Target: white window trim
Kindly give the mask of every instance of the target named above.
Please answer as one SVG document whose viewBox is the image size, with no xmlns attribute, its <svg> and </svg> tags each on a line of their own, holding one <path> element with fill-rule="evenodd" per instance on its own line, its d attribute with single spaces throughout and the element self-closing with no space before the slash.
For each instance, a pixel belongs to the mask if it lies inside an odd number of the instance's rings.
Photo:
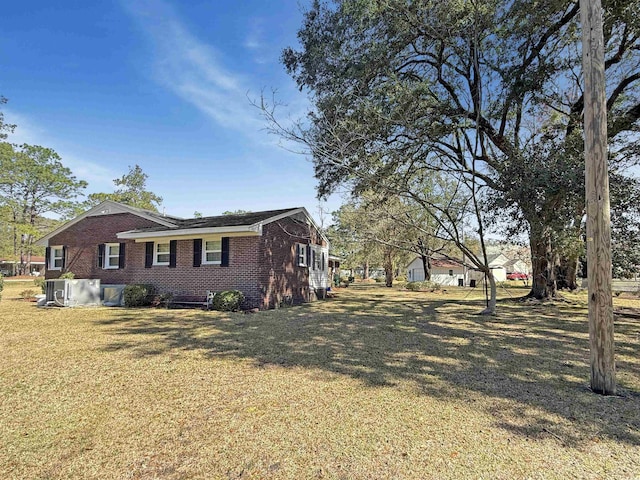
<svg viewBox="0 0 640 480">
<path fill-rule="evenodd" d="M 166 262 L 159 262 L 157 261 L 159 253 L 160 254 L 165 255 L 169 255 L 170 258 L 170 242 L 168 241 L 166 242 L 154 242 L 154 246 L 153 265 L 156 266 L 167 266 L 170 264 L 170 260 Z M 167 252 L 162 252 L 158 253 L 158 246 L 161 244 L 165 244 L 169 246 L 169 251 Z"/>
<path fill-rule="evenodd" d="M 306 248 L 308 248 L 308 245 L 299 243 L 296 248 L 296 252 L 300 252 L 296 259 L 296 262 L 297 266 L 303 267 L 307 267 L 306 260 Z"/>
<path fill-rule="evenodd" d="M 55 260 L 57 259 L 61 260 L 61 264 L 64 255 L 63 251 L 64 247 L 61 245 L 57 246 L 51 246 L 50 249 L 50 258 L 48 259 L 49 263 L 49 270 L 58 270 L 58 271 L 62 270 L 63 265 L 62 264 L 59 268 L 55 266 Z M 55 256 L 56 249 L 60 251 L 60 256 Z"/>
<path fill-rule="evenodd" d="M 222 261 L 222 238 L 202 238 L 202 248 L 201 265 L 221 265 Z M 206 250 L 206 245 L 207 241 L 211 242 L 212 241 L 216 241 L 220 242 L 220 250 Z M 206 256 L 207 253 L 214 253 L 216 252 L 220 252 L 220 261 L 207 261 Z"/>
<path fill-rule="evenodd" d="M 119 265 L 120 251 L 119 253 L 120 243 L 105 243 L 103 263 L 103 269 L 119 269 Z M 118 255 L 109 255 L 109 248 L 114 246 L 118 246 Z M 118 258 L 118 263 L 114 266 L 109 264 L 109 258 Z"/>
</svg>

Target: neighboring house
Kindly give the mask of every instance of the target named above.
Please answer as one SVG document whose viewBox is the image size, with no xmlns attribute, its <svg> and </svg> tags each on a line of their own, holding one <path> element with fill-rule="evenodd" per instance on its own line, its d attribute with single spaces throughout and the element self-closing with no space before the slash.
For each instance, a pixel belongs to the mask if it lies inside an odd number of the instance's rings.
<svg viewBox="0 0 640 480">
<path fill-rule="evenodd" d="M 526 274 L 530 274 L 530 270 L 528 264 L 522 260 L 510 260 L 504 265 L 506 270 L 507 274 L 518 273 Z"/>
<path fill-rule="evenodd" d="M 467 270 L 462 264 L 452 260 L 444 259 L 431 259 L 431 281 L 440 285 L 453 286 L 463 286 L 468 285 L 467 278 Z M 412 282 L 425 280 L 425 273 L 421 257 L 417 256 L 407 267 L 407 280 Z"/>
<path fill-rule="evenodd" d="M 271 308 L 287 303 L 300 303 L 324 296 L 328 283 L 328 241 L 304 208 L 296 208 L 231 215 L 186 219 L 161 214 L 109 201 L 105 201 L 70 221 L 36 242 L 46 247 L 47 257 L 46 279 L 55 279 L 65 272 L 73 272 L 76 278 L 99 279 L 102 284 L 152 284 L 159 293 L 171 293 L 178 296 L 205 296 L 207 291 L 235 289 L 242 291 L 246 298 L 246 307 Z"/>
<path fill-rule="evenodd" d="M 497 253 L 495 254 L 488 254 L 487 258 L 490 268 L 505 268 L 507 263 L 511 261 L 505 254 L 501 253 Z"/>
<path fill-rule="evenodd" d="M 13 276 L 18 274 L 20 262 L 4 258 L 0 258 L 0 273 L 5 276 Z M 28 273 L 26 274 L 36 276 L 43 275 L 45 270 L 45 257 L 32 255 L 30 259 L 30 268 Z"/>
</svg>

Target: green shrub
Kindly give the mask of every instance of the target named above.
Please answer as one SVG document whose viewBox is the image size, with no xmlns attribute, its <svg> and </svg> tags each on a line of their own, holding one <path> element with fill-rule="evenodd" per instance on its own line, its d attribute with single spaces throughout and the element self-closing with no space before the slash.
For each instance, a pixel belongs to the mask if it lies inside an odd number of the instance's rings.
<svg viewBox="0 0 640 480">
<path fill-rule="evenodd" d="M 59 278 L 62 279 L 73 279 L 75 278 L 75 274 L 73 272 L 69 271 L 62 274 L 61 274 Z"/>
<path fill-rule="evenodd" d="M 37 295 L 37 290 L 31 289 L 27 289 L 20 292 L 19 296 L 23 299 L 30 299 L 35 298 L 36 293 Z"/>
<path fill-rule="evenodd" d="M 41 293 L 46 293 L 46 287 L 45 278 L 43 277 L 36 277 L 34 280 L 34 285 L 40 288 L 41 289 Z"/>
<path fill-rule="evenodd" d="M 150 306 L 153 298 L 154 288 L 152 285 L 144 284 L 131 284 L 125 286 L 123 293 L 124 299 L 124 303 L 126 307 L 137 307 Z"/>
<path fill-rule="evenodd" d="M 235 290 L 229 290 L 225 291 L 217 292 L 214 297 L 212 303 L 212 309 L 220 311 L 235 311 L 239 310 L 245 298 L 242 292 Z"/>
<path fill-rule="evenodd" d="M 418 281 L 416 282 L 408 282 L 405 287 L 411 291 L 424 291 L 429 290 L 433 291 L 440 290 L 441 285 L 435 282 L 431 281 Z"/>
<path fill-rule="evenodd" d="M 160 308 L 160 307 L 164 308 L 168 308 L 174 296 L 172 293 L 165 293 L 161 294 L 157 294 L 150 297 L 151 298 L 150 303 L 152 307 Z"/>
</svg>

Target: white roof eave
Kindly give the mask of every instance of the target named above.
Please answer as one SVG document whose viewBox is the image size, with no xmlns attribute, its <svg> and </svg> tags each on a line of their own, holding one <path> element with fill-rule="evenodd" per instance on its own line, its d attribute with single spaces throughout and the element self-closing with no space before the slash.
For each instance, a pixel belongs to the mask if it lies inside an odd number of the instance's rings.
<svg viewBox="0 0 640 480">
<path fill-rule="evenodd" d="M 179 229 L 165 230 L 154 232 L 126 231 L 118 233 L 117 236 L 120 239 L 148 239 L 183 236 L 204 235 L 209 235 L 229 233 L 242 233 L 261 234 L 261 230 L 260 226 L 253 225 L 245 226 L 227 227 L 215 227 L 199 228 Z"/>
</svg>

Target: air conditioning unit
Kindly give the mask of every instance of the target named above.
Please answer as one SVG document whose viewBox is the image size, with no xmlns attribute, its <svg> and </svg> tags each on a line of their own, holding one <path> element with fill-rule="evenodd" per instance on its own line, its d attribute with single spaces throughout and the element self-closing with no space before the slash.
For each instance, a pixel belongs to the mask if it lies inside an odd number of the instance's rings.
<svg viewBox="0 0 640 480">
<path fill-rule="evenodd" d="M 123 293 L 126 285 L 122 284 L 104 284 L 100 286 L 102 302 L 103 306 L 124 306 L 124 295 Z"/>
<path fill-rule="evenodd" d="M 57 279 L 55 280 L 47 280 L 45 286 L 46 301 L 48 305 L 53 305 L 69 307 L 75 306 L 100 305 L 100 280 L 96 279 Z"/>
</svg>

